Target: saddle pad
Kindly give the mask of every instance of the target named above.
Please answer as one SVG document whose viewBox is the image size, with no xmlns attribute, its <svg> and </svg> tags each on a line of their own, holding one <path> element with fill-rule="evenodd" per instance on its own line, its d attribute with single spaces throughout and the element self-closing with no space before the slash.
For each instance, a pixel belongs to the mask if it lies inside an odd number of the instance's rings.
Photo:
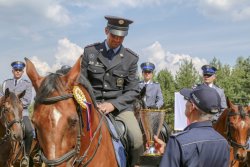
<svg viewBox="0 0 250 167">
<path fill-rule="evenodd" d="M 117 139 L 112 138 L 112 140 L 116 156 L 116 157 L 119 167 L 126 167 L 126 160 L 125 149 L 120 140 L 115 140 Z M 109 126 L 112 132 L 116 137 L 117 135 L 117 133 L 113 125 L 108 117 L 105 118 L 109 121 L 108 122 Z"/>
</svg>

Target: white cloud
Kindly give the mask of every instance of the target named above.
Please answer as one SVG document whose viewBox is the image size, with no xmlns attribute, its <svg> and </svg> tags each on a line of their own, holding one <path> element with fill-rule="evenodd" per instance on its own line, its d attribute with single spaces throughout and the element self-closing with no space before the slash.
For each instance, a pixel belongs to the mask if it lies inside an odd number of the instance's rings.
<svg viewBox="0 0 250 167">
<path fill-rule="evenodd" d="M 58 43 L 57 51 L 54 56 L 56 60 L 55 63 L 50 66 L 48 63 L 41 60 L 37 57 L 35 56 L 31 58 L 31 60 L 34 64 L 36 68 L 40 75 L 44 76 L 50 72 L 54 72 L 59 69 L 60 69 L 62 65 L 68 65 L 72 66 L 80 56 L 83 52 L 83 49 L 77 45 L 73 43 L 72 43 L 67 39 L 66 38 L 59 40 Z"/>
<path fill-rule="evenodd" d="M 66 9 L 64 9 L 61 5 L 57 4 L 52 4 L 54 5 L 48 6 L 47 7 L 45 15 L 50 19 L 56 22 L 65 25 L 63 24 L 68 24 L 70 22 L 70 18 Z"/>
<path fill-rule="evenodd" d="M 198 6 L 200 11 L 205 15 L 209 17 L 211 17 L 215 19 L 229 19 L 235 21 L 250 20 L 250 1 L 248 0 L 197 0 L 199 1 Z"/>
<path fill-rule="evenodd" d="M 161 44 L 157 41 L 150 46 L 144 49 L 143 50 L 144 55 L 148 57 L 148 60 L 156 65 L 156 71 L 158 72 L 163 69 L 167 69 L 174 75 L 175 75 L 177 71 L 178 71 L 183 60 L 186 60 L 191 61 L 191 59 L 195 67 L 199 72 L 202 65 L 207 64 L 207 60 L 198 58 L 199 57 L 193 57 L 189 55 L 183 54 L 178 54 L 172 53 L 163 49 Z"/>
<path fill-rule="evenodd" d="M 63 7 L 63 4 L 60 4 L 60 2 L 51 0 L 33 1 L 35 0 L 0 0 L 0 8 L 4 9 L 0 11 L 0 14 L 5 14 L 2 12 L 7 12 L 8 16 L 7 19 L 11 17 L 12 15 L 15 19 L 15 17 L 18 16 L 21 18 L 29 16 L 34 16 L 29 19 L 35 18 L 33 19 L 37 18 L 41 19 L 43 18 L 51 20 L 51 21 L 61 25 L 68 24 L 70 21 L 69 13 L 66 8 Z M 22 21 L 26 22 L 26 19 Z M 33 20 L 29 22 L 33 23 Z"/>
<path fill-rule="evenodd" d="M 134 7 L 132 8 L 139 7 L 155 5 L 160 5 L 167 2 L 177 1 L 175 0 L 125 0 L 127 1 L 121 0 L 110 0 L 106 1 L 102 0 L 96 0 L 88 1 L 76 0 L 77 4 L 80 6 L 83 6 L 81 5 L 91 8 L 96 8 L 113 7 L 122 7 L 120 6 Z"/>
</svg>

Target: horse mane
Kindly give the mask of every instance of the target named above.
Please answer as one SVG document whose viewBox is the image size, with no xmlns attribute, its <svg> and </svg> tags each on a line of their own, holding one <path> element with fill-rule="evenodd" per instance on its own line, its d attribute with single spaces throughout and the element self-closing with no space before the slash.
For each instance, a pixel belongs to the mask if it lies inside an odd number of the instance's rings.
<svg viewBox="0 0 250 167">
<path fill-rule="evenodd" d="M 58 95 L 63 95 L 64 93 L 63 94 L 64 87 L 63 83 L 60 78 L 61 75 L 56 73 L 51 73 L 47 76 L 46 76 L 37 92 L 36 97 L 36 101 L 39 101 L 50 96 L 52 92 L 56 91 L 60 94 Z M 93 91 L 93 89 L 90 83 L 86 77 L 81 73 L 78 81 L 88 92 L 92 101 L 93 101 L 95 108 L 96 106 L 96 102 L 95 97 Z"/>
<path fill-rule="evenodd" d="M 88 92 L 95 107 L 96 107 L 96 103 L 95 96 L 93 90 L 93 89 L 88 79 L 81 73 L 78 81 Z"/>
</svg>

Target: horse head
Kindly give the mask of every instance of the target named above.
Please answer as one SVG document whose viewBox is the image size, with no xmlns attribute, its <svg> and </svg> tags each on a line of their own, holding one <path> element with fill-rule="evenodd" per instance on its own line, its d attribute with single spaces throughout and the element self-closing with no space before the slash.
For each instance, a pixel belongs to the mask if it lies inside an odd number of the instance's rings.
<svg viewBox="0 0 250 167">
<path fill-rule="evenodd" d="M 241 162 L 246 160 L 247 154 L 248 143 L 250 128 L 250 120 L 249 116 L 250 112 L 250 108 L 249 106 L 235 105 L 228 100 L 227 101 L 228 106 L 227 123 L 227 139 L 229 143 L 233 148 L 233 152 L 234 156 L 235 159 Z"/>
<path fill-rule="evenodd" d="M 29 59 L 25 58 L 26 64 L 26 71 L 35 89 L 36 93 L 33 115 L 31 119 L 36 129 L 38 141 L 41 148 L 41 157 L 44 163 L 49 166 L 60 166 L 60 167 L 77 165 L 86 166 L 91 163 L 100 163 L 104 166 L 114 166 L 115 156 L 112 147 L 111 138 L 104 121 L 104 114 L 97 112 L 95 108 L 96 106 L 93 93 L 92 88 L 86 78 L 82 77 L 80 73 L 81 61 L 81 56 L 72 68 L 65 75 L 54 73 L 52 73 L 47 76 L 43 77 L 39 75 L 33 63 Z M 104 157 L 103 152 L 111 159 L 100 162 L 101 158 Z M 102 142 L 106 142 L 107 145 L 101 144 Z"/>
<path fill-rule="evenodd" d="M 31 81 L 35 89 L 36 93 L 34 108 L 34 112 L 32 117 L 32 121 L 37 131 L 37 135 L 42 152 L 42 158 L 48 166 L 52 166 L 63 165 L 70 166 L 70 161 L 76 155 L 77 149 L 80 150 L 77 145 L 79 141 L 76 138 L 80 127 L 79 122 L 79 117 L 76 110 L 75 103 L 72 93 L 73 85 L 77 80 L 80 73 L 80 58 L 67 74 L 63 76 L 55 73 L 52 73 L 45 77 L 40 76 L 37 71 L 33 63 L 29 59 L 25 58 L 26 64 L 26 70 L 27 74 Z M 69 163 L 65 164 L 67 160 Z"/>
<path fill-rule="evenodd" d="M 4 128 L 6 132 L 5 136 L 2 138 L 2 141 L 6 140 L 4 138 L 11 137 L 11 139 L 15 141 L 19 141 L 23 139 L 23 135 L 22 116 L 23 106 L 21 101 L 20 99 L 25 95 L 25 91 L 17 95 L 16 94 L 12 92 L 7 88 L 5 91 L 5 95 L 0 98 L 0 110 L 1 108 L 0 114 L 1 124 Z"/>
</svg>

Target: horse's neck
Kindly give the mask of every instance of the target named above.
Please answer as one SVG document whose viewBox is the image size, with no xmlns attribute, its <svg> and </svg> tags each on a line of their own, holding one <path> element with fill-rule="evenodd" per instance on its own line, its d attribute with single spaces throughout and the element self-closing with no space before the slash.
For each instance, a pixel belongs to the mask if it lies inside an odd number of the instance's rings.
<svg viewBox="0 0 250 167">
<path fill-rule="evenodd" d="M 2 118 L 0 121 L 0 138 L 4 136 L 6 133 L 6 129 L 2 122 L 3 122 Z"/>
<path fill-rule="evenodd" d="M 229 110 L 225 109 L 217 121 L 214 126 L 215 130 L 219 132 L 220 134 L 226 138 L 228 128 L 227 130 L 227 117 L 228 111 Z"/>
</svg>

